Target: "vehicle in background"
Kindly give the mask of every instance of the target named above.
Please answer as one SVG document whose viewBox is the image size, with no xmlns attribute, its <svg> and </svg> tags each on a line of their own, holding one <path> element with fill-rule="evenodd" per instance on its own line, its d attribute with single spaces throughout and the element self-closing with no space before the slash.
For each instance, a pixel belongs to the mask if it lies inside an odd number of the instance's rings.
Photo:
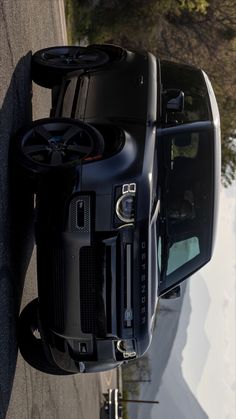
<svg viewBox="0 0 236 419">
<path fill-rule="evenodd" d="M 116 389 L 108 389 L 107 395 L 106 393 L 105 396 L 105 411 L 109 419 L 117 419 L 122 417 L 122 405 L 120 400 L 121 398 L 119 391 L 116 387 Z"/>
</svg>

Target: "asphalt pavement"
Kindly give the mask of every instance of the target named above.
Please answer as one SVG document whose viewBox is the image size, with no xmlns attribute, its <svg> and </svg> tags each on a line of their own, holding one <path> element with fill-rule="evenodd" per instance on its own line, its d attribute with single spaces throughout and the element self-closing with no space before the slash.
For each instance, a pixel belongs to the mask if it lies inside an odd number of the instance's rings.
<svg viewBox="0 0 236 419">
<path fill-rule="evenodd" d="M 28 186 L 18 175 L 12 155 L 11 143 L 17 140 L 15 133 L 32 120 L 48 116 L 50 107 L 50 92 L 31 84 L 30 76 L 31 56 L 34 51 L 44 47 L 66 43 L 65 20 L 62 0 L 0 0 L 0 419 L 33 419 L 37 418 L 58 419 L 98 419 L 103 398 L 102 394 L 107 388 L 116 386 L 116 376 L 115 372 L 100 374 L 85 374 L 63 377 L 56 377 L 41 373 L 28 366 L 18 353 L 16 333 L 17 320 L 20 308 L 37 295 L 36 280 L 36 270 L 33 228 L 33 197 Z"/>
</svg>

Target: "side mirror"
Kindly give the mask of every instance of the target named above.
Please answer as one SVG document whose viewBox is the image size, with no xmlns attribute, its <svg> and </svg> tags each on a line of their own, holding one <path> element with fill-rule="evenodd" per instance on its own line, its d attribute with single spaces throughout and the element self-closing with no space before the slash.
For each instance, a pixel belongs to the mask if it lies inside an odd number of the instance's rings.
<svg viewBox="0 0 236 419">
<path fill-rule="evenodd" d="M 179 286 L 177 286 L 171 290 L 163 295 L 163 296 L 160 297 L 163 299 L 175 299 L 180 297 L 181 295 L 181 287 Z"/>
<path fill-rule="evenodd" d="M 182 112 L 184 109 L 184 93 L 182 90 L 176 89 L 167 89 L 167 90 L 163 92 L 163 107 L 164 112 Z"/>
</svg>

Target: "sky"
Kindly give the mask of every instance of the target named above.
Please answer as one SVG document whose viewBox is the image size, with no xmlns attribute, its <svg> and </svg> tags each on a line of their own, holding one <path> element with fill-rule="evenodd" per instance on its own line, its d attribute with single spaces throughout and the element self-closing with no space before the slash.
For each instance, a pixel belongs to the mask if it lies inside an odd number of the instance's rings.
<svg viewBox="0 0 236 419">
<path fill-rule="evenodd" d="M 216 244 L 212 260 L 189 280 L 191 307 L 191 315 L 187 333 L 187 342 L 183 352 L 182 371 L 185 380 L 210 419 L 236 419 L 236 413 L 236 181 L 229 189 L 222 188 L 221 193 L 218 228 Z"/>
</svg>

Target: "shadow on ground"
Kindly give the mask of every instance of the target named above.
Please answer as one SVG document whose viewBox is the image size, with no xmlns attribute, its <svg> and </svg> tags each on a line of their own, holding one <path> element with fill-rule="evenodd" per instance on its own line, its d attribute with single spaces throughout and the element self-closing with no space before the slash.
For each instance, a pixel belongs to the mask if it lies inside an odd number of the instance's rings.
<svg viewBox="0 0 236 419">
<path fill-rule="evenodd" d="M 31 92 L 32 88 L 30 73 L 31 53 L 29 53 L 20 59 L 12 75 L 0 112 L 0 329 L 1 333 L 0 346 L 0 418 L 4 418 L 8 407 L 15 370 L 17 355 L 17 321 L 26 271 L 32 253 L 33 245 L 33 195 L 19 174 L 13 157 L 11 144 L 17 130 L 31 122 L 32 118 Z"/>
<path fill-rule="evenodd" d="M 100 412 L 100 419 L 108 419 L 108 417 L 109 417 L 107 412 L 105 410 L 105 404 L 101 407 Z"/>
</svg>

